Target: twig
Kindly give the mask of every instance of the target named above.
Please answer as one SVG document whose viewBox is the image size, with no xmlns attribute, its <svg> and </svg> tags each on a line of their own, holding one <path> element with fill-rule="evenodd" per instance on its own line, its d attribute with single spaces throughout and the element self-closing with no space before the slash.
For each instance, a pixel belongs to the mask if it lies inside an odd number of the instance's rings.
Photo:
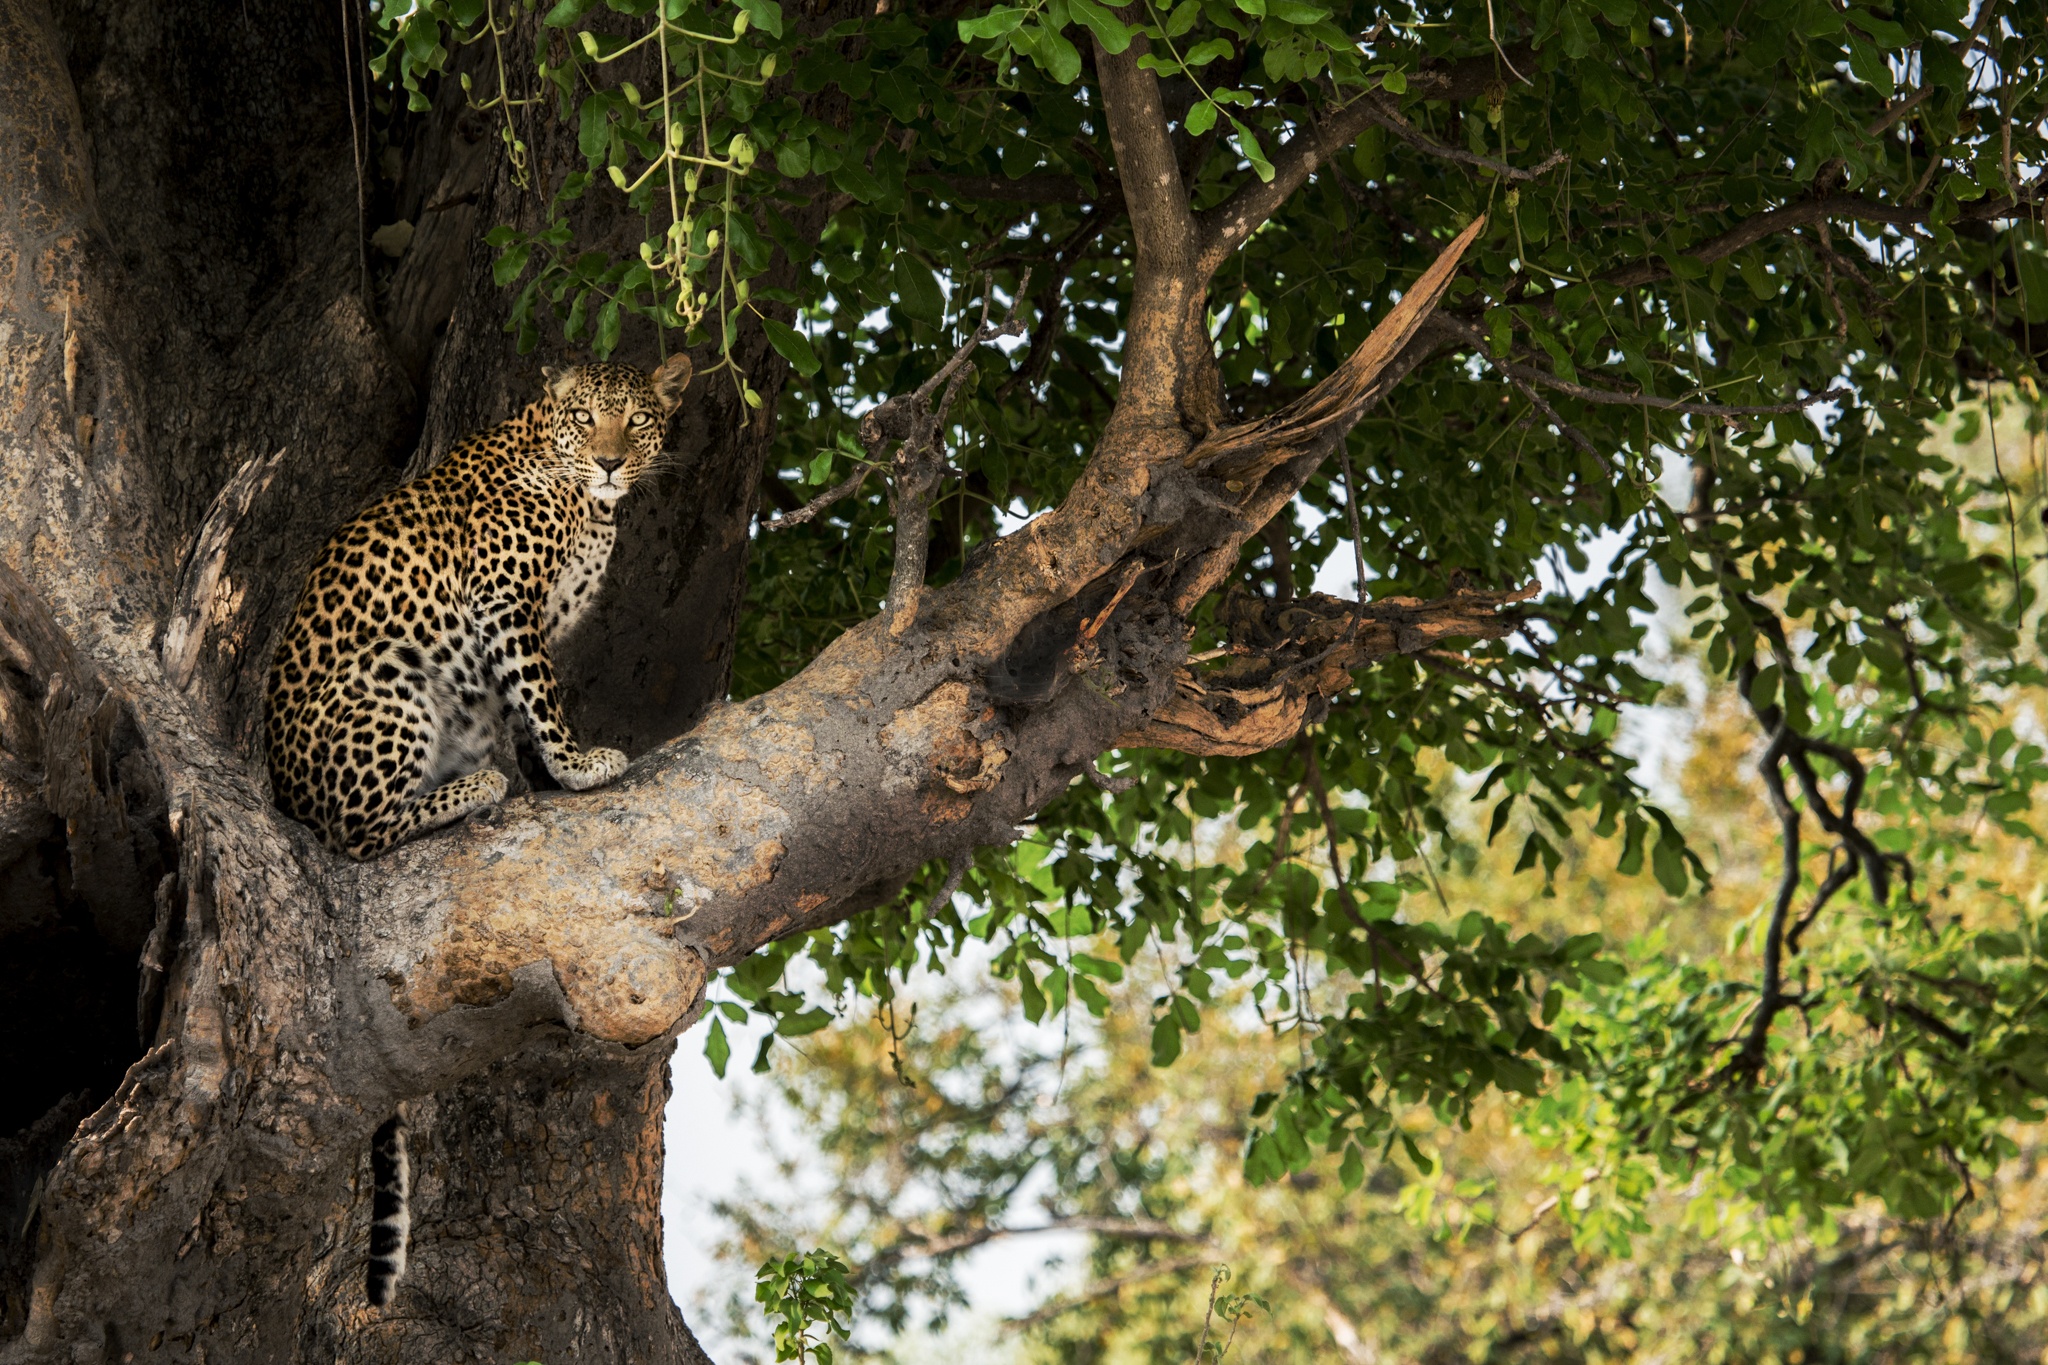
<svg viewBox="0 0 2048 1365">
<path fill-rule="evenodd" d="M 1411 124 L 1373 94 L 1362 97 L 1369 107 L 1368 119 L 1427 155 L 1487 170 L 1509 183 L 1523 183 L 1538 179 L 1569 158 L 1562 150 L 1556 151 L 1532 168 L 1519 168 L 1502 161 L 1438 142 Z"/>
<path fill-rule="evenodd" d="M 1343 872 L 1338 843 L 1339 838 L 1312 742 L 1304 731 L 1298 740 L 1306 761 L 1311 788 L 1315 795 L 1325 832 L 1330 862 L 1339 898 L 1348 918 L 1367 935 L 1372 944 L 1376 965 L 1378 949 L 1384 945 L 1395 960 L 1411 972 L 1418 986 L 1441 998 L 1440 993 L 1428 980 L 1421 965 L 1403 951 L 1358 910 Z M 1385 988 L 1375 965 L 1375 981 L 1376 995 Z"/>
<path fill-rule="evenodd" d="M 1736 420 L 1743 418 L 1793 413 L 1824 402 L 1855 398 L 1854 389 L 1836 388 L 1802 398 L 1764 405 L 1731 405 L 1683 401 L 1647 394 L 1600 389 L 1570 382 L 1539 369 L 1492 357 L 1482 332 L 1462 319 L 1440 312 L 1432 317 L 1425 328 L 1445 331 L 1474 348 L 1483 360 L 1511 381 L 1528 381 L 1592 404 L 1632 406 Z"/>
<path fill-rule="evenodd" d="M 1005 1325 L 1015 1330 L 1027 1329 L 1090 1303 L 1113 1295 L 1129 1285 L 1199 1267 L 1211 1263 L 1208 1256 L 1192 1256 L 1148 1263 L 1127 1274 L 1096 1282 L 1072 1297 L 1041 1307 L 1028 1314 L 1006 1320 Z"/>
<path fill-rule="evenodd" d="M 981 316 L 973 333 L 938 372 L 910 394 L 894 396 L 862 416 L 858 439 L 878 466 L 889 443 L 897 446 L 889 462 L 893 474 L 891 496 L 896 526 L 896 546 L 889 593 L 890 635 L 901 636 L 915 621 L 918 598 L 922 591 L 929 545 L 931 497 L 945 466 L 942 434 L 947 414 L 972 371 L 967 362 L 978 346 L 1002 337 L 1024 335 L 1026 328 L 1016 312 L 1029 290 L 1030 270 L 1024 271 L 1004 322 L 993 326 L 987 321 L 993 298 L 992 277 L 985 281 Z M 945 391 L 935 409 L 931 400 L 943 384 Z"/>
<path fill-rule="evenodd" d="M 784 530 L 812 520 L 827 507 L 857 492 L 874 470 L 873 465 L 864 465 L 857 473 L 808 501 L 800 507 L 769 519 L 761 524 L 762 530 L 771 532 Z"/>
</svg>

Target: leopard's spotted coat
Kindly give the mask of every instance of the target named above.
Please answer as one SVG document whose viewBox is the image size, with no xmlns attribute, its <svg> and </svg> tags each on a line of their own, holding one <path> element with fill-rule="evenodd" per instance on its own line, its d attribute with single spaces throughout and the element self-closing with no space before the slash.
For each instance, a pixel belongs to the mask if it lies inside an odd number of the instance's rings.
<svg viewBox="0 0 2048 1365">
<path fill-rule="evenodd" d="M 329 847 L 360 860 L 503 798 L 507 778 L 486 764 L 508 708 L 521 717 L 551 777 L 575 791 L 617 778 L 627 760 L 616 749 L 580 749 L 567 728 L 547 645 L 574 625 L 592 603 L 613 547 L 615 502 L 660 459 L 666 424 L 692 374 L 688 358 L 676 355 L 650 376 L 628 366 L 600 363 L 550 374 L 546 394 L 508 422 L 464 441 L 429 472 L 394 491 L 338 531 L 316 561 L 273 661 L 267 693 L 268 753 L 275 798 L 283 811 L 315 828 Z"/>
</svg>

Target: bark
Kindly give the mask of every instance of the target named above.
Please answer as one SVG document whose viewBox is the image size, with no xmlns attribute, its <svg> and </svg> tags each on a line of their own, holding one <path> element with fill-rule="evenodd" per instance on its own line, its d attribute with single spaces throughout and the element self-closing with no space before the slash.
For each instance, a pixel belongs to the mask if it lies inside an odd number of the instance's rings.
<svg viewBox="0 0 2048 1365">
<path fill-rule="evenodd" d="M 342 865 L 268 804 L 258 710 L 262 673 L 305 566 L 331 529 L 404 474 L 532 395 L 541 356 L 514 355 L 479 231 L 536 214 L 451 86 L 387 167 L 369 164 L 357 18 L 350 9 L 253 0 L 200 23 L 178 6 L 105 0 L 0 0 L 0 950 L 18 999 L 0 1147 L 0 1361 L 701 1360 L 661 1283 L 658 1180 L 667 1057 L 714 971 L 767 943 L 886 903 L 928 861 L 1014 838 L 1015 828 L 1120 739 L 1223 753 L 1289 733 L 1362 662 L 1493 629 L 1495 597 L 1245 615 L 1245 644 L 1216 670 L 1187 658 L 1187 614 L 1370 403 L 1427 352 L 1415 338 L 1470 232 L 1346 367 L 1298 404 L 1252 427 L 1228 428 L 1202 314 L 1221 229 L 1190 216 L 1152 77 L 1127 55 L 1095 54 L 1138 253 L 1122 399 L 1069 502 L 992 547 L 961 578 L 843 636 L 783 688 L 736 706 L 722 701 L 767 428 L 716 385 L 693 390 L 677 427 L 679 470 L 632 496 L 598 618 L 560 653 L 578 736 L 637 756 L 621 782 L 587 794 L 537 791 L 366 866 Z M 369 1134 L 396 1109 L 407 1114 L 415 1152 L 413 1265 L 388 1311 L 364 1304 Z M 573 161 L 570 134 L 536 122 L 522 129 L 543 187 Z M 395 265 L 365 251 L 364 231 L 401 218 L 418 227 Z M 771 413 L 783 371 L 757 335 L 740 352 Z M 652 360 L 657 339 L 629 333 L 625 358 Z M 859 7 L 825 4 L 803 22 L 825 27 Z M 905 528 L 899 554 L 922 555 L 923 525 Z"/>
</svg>

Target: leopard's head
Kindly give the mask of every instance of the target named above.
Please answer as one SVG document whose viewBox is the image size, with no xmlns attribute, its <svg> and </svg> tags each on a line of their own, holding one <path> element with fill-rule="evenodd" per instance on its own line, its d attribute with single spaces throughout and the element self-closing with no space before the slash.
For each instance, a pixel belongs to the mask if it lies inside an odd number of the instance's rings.
<svg viewBox="0 0 2048 1365">
<path fill-rule="evenodd" d="M 687 356 L 677 353 L 647 375 L 633 366 L 604 362 L 543 371 L 551 401 L 551 444 L 562 469 L 601 501 L 616 501 L 659 460 L 668 420 L 692 378 L 693 366 Z"/>
</svg>

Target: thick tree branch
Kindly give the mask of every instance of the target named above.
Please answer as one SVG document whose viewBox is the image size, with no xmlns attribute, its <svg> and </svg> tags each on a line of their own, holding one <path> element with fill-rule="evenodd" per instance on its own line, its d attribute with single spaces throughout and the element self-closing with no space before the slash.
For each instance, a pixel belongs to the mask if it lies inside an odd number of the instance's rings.
<svg viewBox="0 0 2048 1365">
<path fill-rule="evenodd" d="M 1202 429 L 1219 418 L 1222 394 L 1204 323 L 1207 277 L 1200 264 L 1200 238 L 1178 165 L 1157 76 L 1138 64 L 1148 51 L 1147 40 L 1140 35 L 1120 54 L 1110 54 L 1097 43 L 1094 56 L 1104 109 L 1133 235 L 1135 272 L 1127 320 L 1119 403 L 1111 424 L 1112 432 L 1125 427 Z"/>
<path fill-rule="evenodd" d="M 1502 608 L 1537 595 L 1538 583 L 1513 591 L 1464 590 L 1429 602 L 1399 597 L 1360 604 L 1315 593 L 1290 603 L 1233 592 L 1218 614 L 1233 643 L 1212 669 L 1186 665 L 1176 671 L 1174 695 L 1139 728 L 1118 738 L 1119 747 L 1152 746 L 1201 755 L 1247 756 L 1283 745 L 1353 685 L 1352 671 L 1385 658 L 1422 653 L 1453 639 L 1500 639 L 1512 631 L 1518 619 Z"/>
<path fill-rule="evenodd" d="M 1307 393 L 1262 419 L 1213 433 L 1187 456 L 1187 466 L 1229 484 L 1250 485 L 1306 449 L 1326 451 L 1357 422 L 1378 378 L 1422 328 L 1448 288 L 1463 254 L 1486 225 L 1484 215 L 1473 220 L 1444 250 L 1346 362 Z"/>
</svg>

